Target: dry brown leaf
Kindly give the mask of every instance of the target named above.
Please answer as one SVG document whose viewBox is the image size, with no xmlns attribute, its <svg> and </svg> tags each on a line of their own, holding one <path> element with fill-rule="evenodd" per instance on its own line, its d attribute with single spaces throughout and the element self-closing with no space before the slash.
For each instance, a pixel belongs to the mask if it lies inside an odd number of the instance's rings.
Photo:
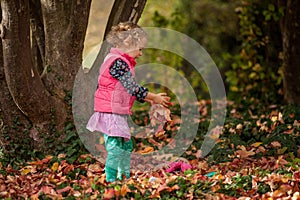
<svg viewBox="0 0 300 200">
<path fill-rule="evenodd" d="M 73 188 L 69 186 L 67 186 L 61 189 L 56 190 L 56 191 L 58 194 L 62 194 L 63 192 L 67 192 L 71 190 L 73 190 Z"/>
<path fill-rule="evenodd" d="M 210 130 L 209 134 L 207 134 L 209 138 L 213 139 L 214 140 L 218 140 L 220 135 L 222 134 L 222 128 L 224 127 L 220 126 L 216 126 L 216 127 Z"/>
<path fill-rule="evenodd" d="M 281 147 L 281 144 L 277 141 L 272 141 L 271 143 L 271 147 L 276 148 Z"/>
<path fill-rule="evenodd" d="M 235 155 L 239 156 L 241 158 L 246 158 L 255 154 L 256 153 L 252 151 L 255 149 L 253 149 L 249 151 L 247 151 L 246 147 L 242 145 L 240 145 L 236 147 L 240 149 L 241 150 L 237 150 L 235 153 Z"/>
<path fill-rule="evenodd" d="M 287 184 L 284 184 L 280 186 L 279 189 L 275 190 L 273 193 L 272 197 L 277 198 L 279 198 L 286 195 L 286 193 L 290 191 L 291 192 L 292 192 L 292 188 L 291 186 Z"/>
<path fill-rule="evenodd" d="M 146 147 L 145 149 L 138 151 L 140 154 L 146 154 L 150 153 L 154 151 L 154 148 L 152 147 Z"/>
<path fill-rule="evenodd" d="M 19 171 L 21 171 L 21 175 L 26 175 L 30 173 L 34 173 L 37 172 L 37 171 L 35 166 L 28 165 L 30 166 L 26 166 Z"/>
<path fill-rule="evenodd" d="M 170 115 L 171 113 L 169 109 L 163 106 L 158 104 L 155 104 L 151 106 L 150 113 L 149 112 L 150 117 L 150 121 L 152 126 L 160 125 L 166 122 L 172 121 Z"/>
<path fill-rule="evenodd" d="M 115 196 L 115 190 L 112 188 L 108 188 L 110 189 L 105 188 L 105 191 L 102 197 L 104 200 L 108 200 L 114 198 Z"/>
<path fill-rule="evenodd" d="M 165 131 L 160 131 L 155 133 L 155 137 L 159 138 L 163 136 L 165 133 Z"/>
</svg>

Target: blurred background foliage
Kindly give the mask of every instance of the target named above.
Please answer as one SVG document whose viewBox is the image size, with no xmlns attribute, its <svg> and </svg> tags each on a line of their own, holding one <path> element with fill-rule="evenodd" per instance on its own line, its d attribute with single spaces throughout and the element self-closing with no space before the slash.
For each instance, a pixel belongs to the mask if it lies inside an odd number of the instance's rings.
<svg viewBox="0 0 300 200">
<path fill-rule="evenodd" d="M 203 0 L 199 1 L 179 0 L 160 1 L 154 0 L 148 0 L 144 12 L 140 21 L 141 26 L 149 27 L 150 26 L 168 28 L 184 33 L 195 40 L 206 49 L 218 67 L 223 78 L 227 93 L 227 97 L 236 101 L 245 98 L 259 99 L 268 104 L 279 103 L 283 100 L 282 93 L 282 68 L 281 64 L 282 40 L 280 30 L 279 22 L 284 12 L 284 8 L 278 8 L 275 0 L 266 1 L 252 0 Z M 146 49 L 141 61 L 146 63 L 153 62 L 158 62 L 174 68 L 185 76 L 198 95 L 198 99 L 209 98 L 208 90 L 198 71 L 185 60 L 182 58 L 169 52 L 163 52 L 159 50 Z M 167 76 L 161 76 L 162 82 L 167 81 Z M 163 72 L 156 72 L 159 74 Z"/>
</svg>

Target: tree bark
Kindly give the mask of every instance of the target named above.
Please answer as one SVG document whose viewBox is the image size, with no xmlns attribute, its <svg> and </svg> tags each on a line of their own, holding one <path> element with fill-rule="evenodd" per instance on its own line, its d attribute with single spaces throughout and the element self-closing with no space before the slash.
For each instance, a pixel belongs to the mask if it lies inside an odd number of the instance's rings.
<svg viewBox="0 0 300 200">
<path fill-rule="evenodd" d="M 42 77 L 46 71 L 45 70 L 45 59 L 44 61 L 45 55 L 45 42 L 44 44 L 45 38 L 44 29 L 42 13 L 40 0 L 31 0 L 29 1 L 30 9 L 30 27 L 32 35 L 32 45 L 31 45 L 33 57 L 33 63 L 36 68 L 41 76 Z"/>
<path fill-rule="evenodd" d="M 0 140 L 2 147 L 6 149 L 5 145 L 11 143 L 4 137 L 2 127 L 6 128 L 5 132 L 10 134 L 9 138 L 20 138 L 21 142 L 26 139 L 33 141 L 31 148 L 50 152 L 46 139 L 60 139 L 56 136 L 64 137 L 63 127 L 68 120 L 72 120 L 70 101 L 66 101 L 66 96 L 71 94 L 76 72 L 81 65 L 83 45 L 88 19 L 91 0 L 64 1 L 56 0 L 47 0 L 43 1 L 33 0 L 29 1 L 25 0 L 3 0 L 1 2 L 2 20 L 1 27 L 1 35 L 3 46 L 3 67 L 0 68 L 0 83 L 4 86 L 4 90 L 0 93 L 5 95 L 1 98 L 1 115 L 0 119 L 1 131 Z M 25 119 L 23 128 L 19 127 L 18 132 L 11 128 L 14 122 L 11 115 L 16 113 L 20 114 L 20 118 Z M 45 68 L 43 81 L 40 72 Z M 5 107 L 13 102 L 16 106 Z M 6 101 L 10 95 L 12 97 L 12 101 Z M 9 94 L 5 91 L 5 85 L 8 88 Z M 33 45 L 35 50 L 33 52 L 30 45 Z M 18 109 L 23 113 L 17 113 Z M 25 135 L 24 131 L 30 133 Z M 38 72 L 38 68 L 43 69 Z M 15 113 L 14 108 L 18 108 Z M 35 10 L 37 8 L 43 11 Z"/>
<path fill-rule="evenodd" d="M 81 65 L 84 40 L 88 21 L 89 11 L 91 0 L 64 1 L 58 0 L 46 0 L 41 3 L 44 22 L 45 36 L 45 45 L 46 49 L 45 54 L 45 61 L 47 72 L 45 75 L 44 81 L 48 90 L 53 95 L 57 96 L 62 100 L 66 95 L 66 91 L 69 92 L 72 90 L 76 73 Z"/>
<path fill-rule="evenodd" d="M 50 97 L 41 80 L 37 71 L 33 66 L 31 58 L 30 41 L 29 16 L 29 5 L 27 0 L 1 0 L 2 16 L 2 37 L 4 60 L 4 71 L 7 84 L 12 97 L 15 103 L 22 112 L 26 116 L 32 121 L 39 123 L 44 123 L 50 120 L 51 115 L 50 108 Z"/>
<path fill-rule="evenodd" d="M 300 105 L 300 89 L 299 85 L 300 77 L 300 47 L 299 49 L 300 43 L 300 1 L 296 0 L 279 0 L 279 6 L 285 6 L 285 15 L 281 22 L 281 26 L 283 46 L 283 81 L 284 97 L 286 102 L 293 104 Z"/>
<path fill-rule="evenodd" d="M 29 123 L 25 116 L 22 113 L 18 108 L 14 102 L 11 96 L 6 82 L 3 63 L 3 58 L 2 41 L 0 41 L 0 89 L 1 87 L 0 94 L 0 144 L 1 146 L 6 152 L 12 150 L 9 144 L 13 142 L 18 139 L 18 132 L 20 128 L 25 129 L 24 125 L 23 127 L 18 126 L 19 125 L 23 124 L 27 125 Z M 9 129 L 9 127 L 16 126 L 17 124 L 18 128 L 13 129 Z M 0 8 L 0 22 L 2 18 L 2 13 Z"/>
</svg>

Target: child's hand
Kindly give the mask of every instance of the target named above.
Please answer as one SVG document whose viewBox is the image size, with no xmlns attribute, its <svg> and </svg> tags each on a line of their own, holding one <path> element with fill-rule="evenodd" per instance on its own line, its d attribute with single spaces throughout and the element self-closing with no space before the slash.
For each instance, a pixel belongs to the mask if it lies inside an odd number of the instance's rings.
<svg viewBox="0 0 300 200">
<path fill-rule="evenodd" d="M 152 104 L 159 104 L 165 106 L 163 107 L 168 107 L 171 103 L 169 102 L 170 98 L 171 97 L 168 97 L 166 93 L 160 93 L 156 94 L 149 92 L 145 99 L 145 101 L 150 102 Z"/>
<path fill-rule="evenodd" d="M 168 107 L 170 103 L 170 101 L 169 103 L 170 97 L 168 97 L 166 93 L 160 93 L 156 94 L 157 96 L 157 102 L 155 103 L 159 104 L 164 105 L 162 106 Z"/>
</svg>

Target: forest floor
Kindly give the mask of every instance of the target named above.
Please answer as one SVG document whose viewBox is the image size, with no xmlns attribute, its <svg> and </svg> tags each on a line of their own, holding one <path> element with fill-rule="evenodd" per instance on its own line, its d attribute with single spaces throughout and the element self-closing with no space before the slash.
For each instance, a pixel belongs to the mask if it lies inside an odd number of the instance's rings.
<svg viewBox="0 0 300 200">
<path fill-rule="evenodd" d="M 104 165 L 90 154 L 80 155 L 74 162 L 68 162 L 66 154 L 49 155 L 41 159 L 35 159 L 21 165 L 16 169 L 10 166 L 0 166 L 0 197 L 5 199 L 118 199 L 227 199 L 251 200 L 256 199 L 290 199 L 295 200 L 300 199 L 300 191 L 299 187 L 300 177 L 300 108 L 292 106 L 271 105 L 261 106 L 255 103 L 227 104 L 227 117 L 224 125 L 219 133 L 213 150 L 205 158 L 201 158 L 199 150 L 205 129 L 209 123 L 209 101 L 199 102 L 199 108 L 201 112 L 201 117 L 198 134 L 195 140 L 182 156 L 179 163 L 189 167 L 169 169 L 172 164 L 159 166 L 142 170 L 132 168 L 131 178 L 120 182 L 109 183 L 105 182 Z M 136 139 L 136 151 L 144 154 L 155 150 L 162 140 L 162 134 L 143 140 Z M 172 127 L 162 133 L 170 134 L 165 139 L 172 136 Z"/>
</svg>

